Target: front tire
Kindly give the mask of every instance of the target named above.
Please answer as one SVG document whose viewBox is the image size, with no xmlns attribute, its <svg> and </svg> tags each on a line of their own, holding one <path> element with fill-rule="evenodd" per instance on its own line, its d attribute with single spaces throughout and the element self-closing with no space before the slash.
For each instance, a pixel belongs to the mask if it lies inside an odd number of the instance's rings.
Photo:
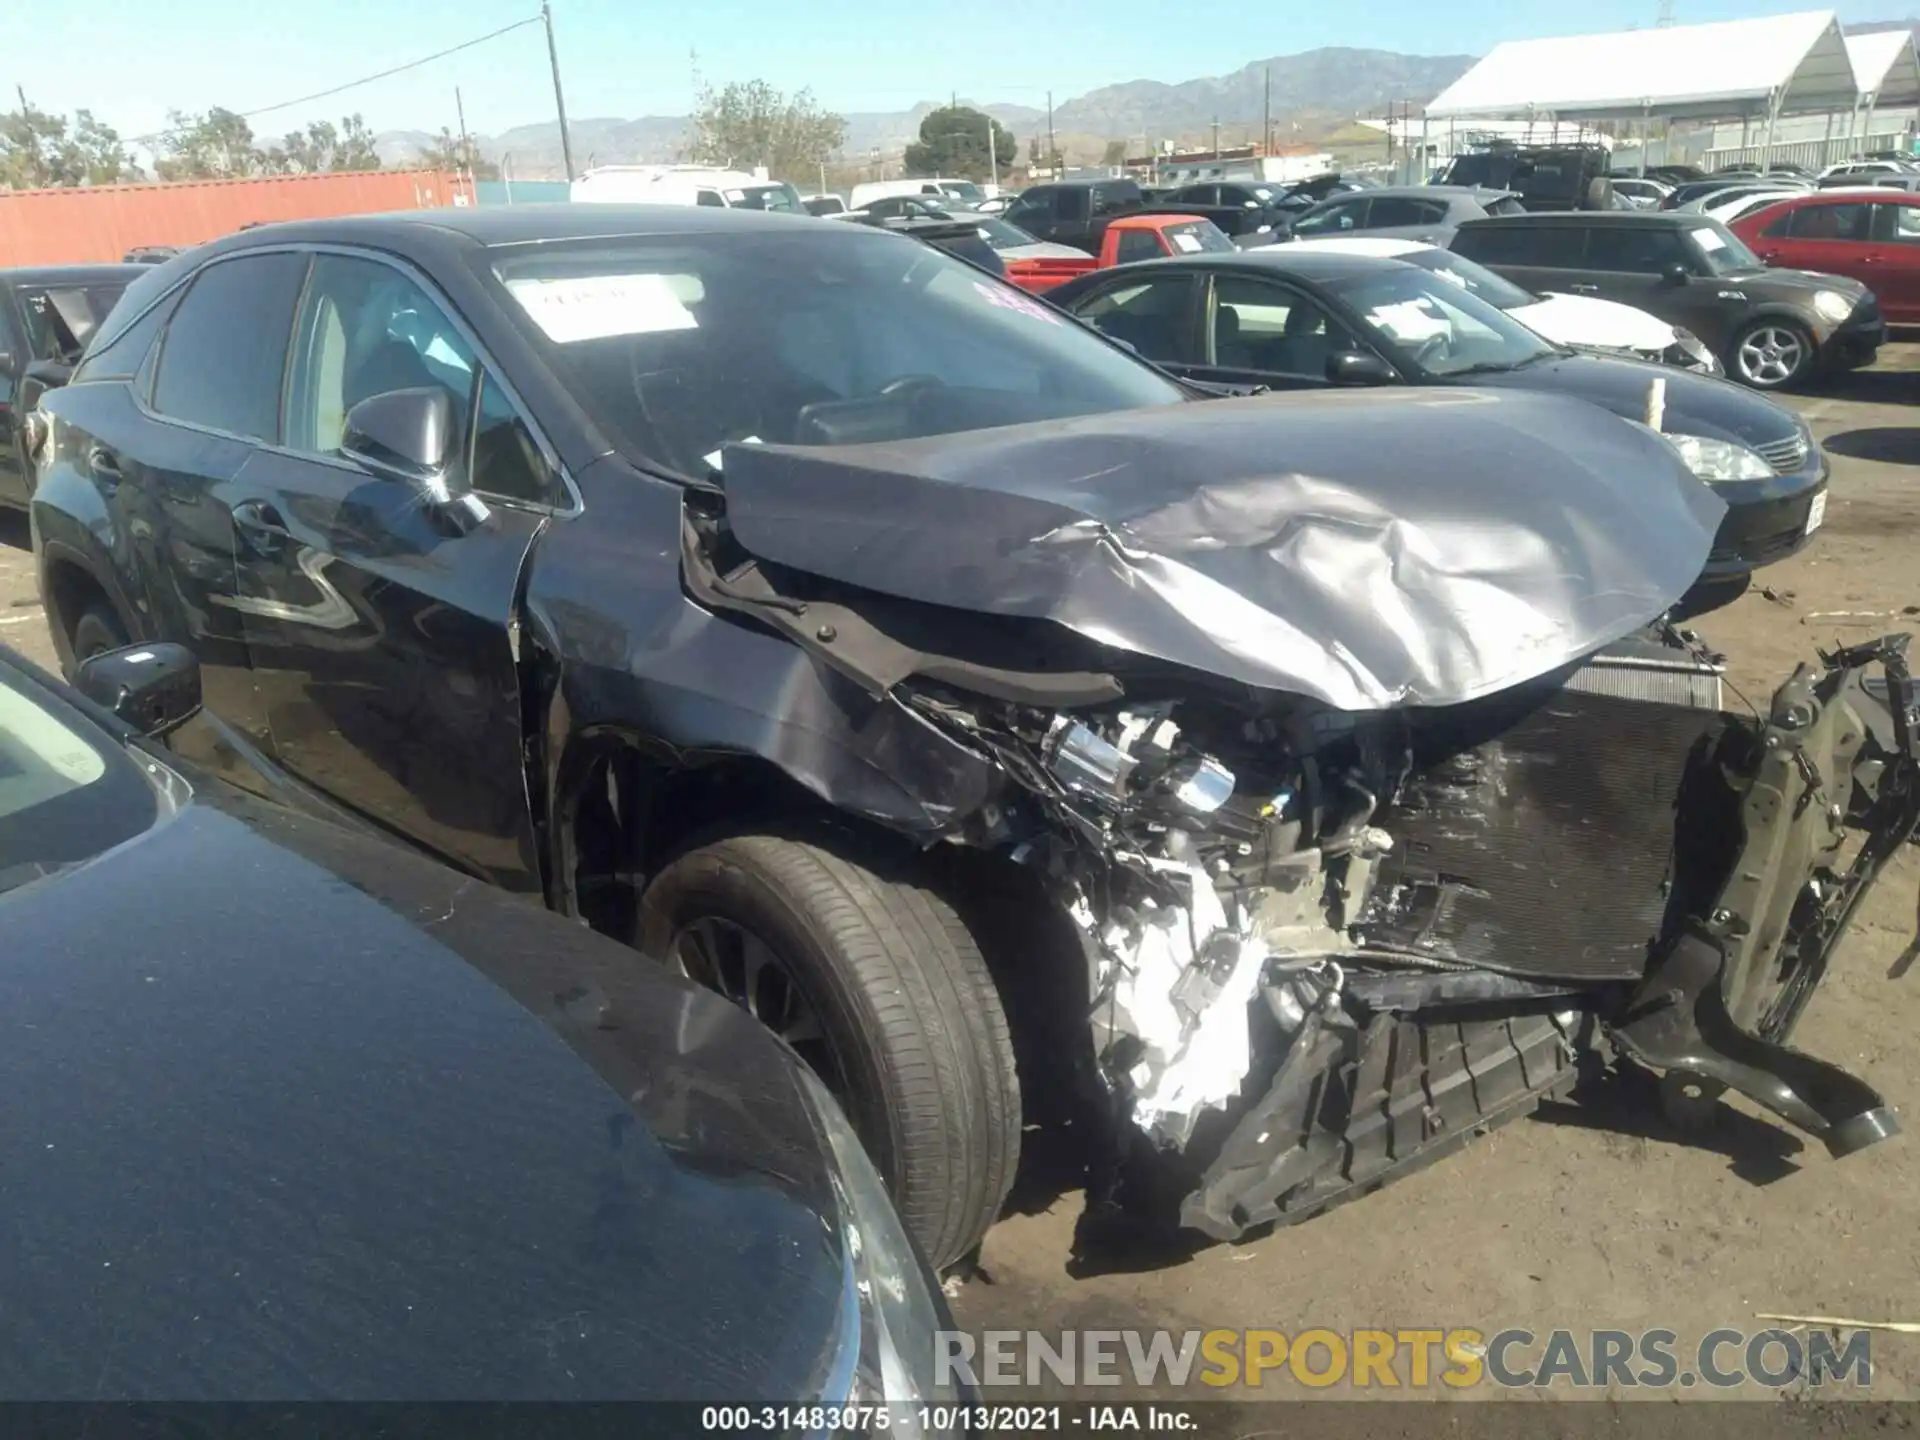
<svg viewBox="0 0 1920 1440">
<path fill-rule="evenodd" d="M 1797 322 L 1777 317 L 1767 317 L 1749 324 L 1735 338 L 1726 357 L 1727 369 L 1731 376 L 1752 388 L 1763 390 L 1780 390 L 1788 388 L 1804 378 L 1812 366 L 1815 346 L 1811 334 Z"/>
<path fill-rule="evenodd" d="M 75 666 L 97 655 L 127 646 L 130 642 L 117 616 L 104 601 L 96 601 L 84 610 L 74 624 L 72 634 L 72 649 Z"/>
<path fill-rule="evenodd" d="M 708 843 L 679 856 L 653 880 L 640 901 L 639 948 L 745 1007 L 796 1050 L 835 1092 L 888 1186 L 901 1217 L 936 1269 L 953 1264 L 976 1247 L 1006 1198 L 1017 1165 L 1022 1111 L 1008 1023 L 997 991 L 972 936 L 943 898 L 877 856 L 855 861 L 838 841 L 745 833 Z"/>
</svg>

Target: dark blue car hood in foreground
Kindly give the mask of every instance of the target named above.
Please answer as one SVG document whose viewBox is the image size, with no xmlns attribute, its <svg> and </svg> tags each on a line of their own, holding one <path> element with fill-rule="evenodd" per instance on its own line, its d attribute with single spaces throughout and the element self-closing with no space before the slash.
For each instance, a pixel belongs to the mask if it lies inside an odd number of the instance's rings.
<svg viewBox="0 0 1920 1440">
<path fill-rule="evenodd" d="M 221 792 L 91 863 L 0 897 L 0 1094 L 0 1399 L 287 1400 L 787 1399 L 821 1392 L 819 1368 L 853 1301 L 826 1154 L 791 1061 L 745 1014 L 605 940 L 405 852 Z"/>
</svg>

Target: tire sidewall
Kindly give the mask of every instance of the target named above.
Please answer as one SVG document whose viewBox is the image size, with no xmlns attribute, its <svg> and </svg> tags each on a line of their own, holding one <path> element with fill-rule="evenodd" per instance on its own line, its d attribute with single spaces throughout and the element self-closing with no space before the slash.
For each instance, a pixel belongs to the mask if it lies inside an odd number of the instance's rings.
<svg viewBox="0 0 1920 1440">
<path fill-rule="evenodd" d="M 845 1092 L 838 1098 L 891 1192 L 899 1194 L 902 1150 L 896 1088 L 870 1038 L 880 1027 L 861 990 L 850 982 L 833 955 L 832 939 L 815 928 L 775 881 L 732 859 L 698 851 L 684 856 L 647 891 L 640 904 L 637 946 L 643 954 L 670 960 L 674 936 L 686 923 L 703 916 L 723 917 L 749 931 L 775 951 L 816 1016 L 845 1080 Z"/>
<path fill-rule="evenodd" d="M 1811 333 L 1799 322 L 1786 317 L 1765 317 L 1748 323 L 1738 331 L 1729 349 L 1726 364 L 1732 378 L 1745 387 L 1764 392 L 1776 392 L 1788 389 L 1805 378 L 1813 366 L 1814 343 Z M 1751 335 L 1760 329 L 1778 329 L 1792 332 L 1801 344 L 1802 356 L 1800 363 L 1793 373 L 1783 380 L 1771 382 L 1756 381 L 1747 377 L 1739 366 L 1739 352 Z"/>
<path fill-rule="evenodd" d="M 130 642 L 118 620 L 97 603 L 85 610 L 74 624 L 72 645 L 75 665 L 79 664 L 99 653 L 123 647 Z"/>
</svg>

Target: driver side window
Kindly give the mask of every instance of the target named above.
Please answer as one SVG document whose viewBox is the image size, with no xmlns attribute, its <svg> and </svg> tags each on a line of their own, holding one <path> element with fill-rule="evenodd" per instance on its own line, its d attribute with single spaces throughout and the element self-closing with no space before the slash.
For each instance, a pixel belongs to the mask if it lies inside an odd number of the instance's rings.
<svg viewBox="0 0 1920 1440">
<path fill-rule="evenodd" d="M 344 438 L 346 415 L 360 401 L 389 391 L 436 386 L 446 390 L 453 402 L 458 436 L 468 432 L 476 369 L 475 357 L 455 326 L 427 293 L 401 272 L 383 263 L 338 255 L 317 255 L 296 323 L 288 383 L 285 444 L 290 448 L 324 456 L 337 452 Z"/>
</svg>

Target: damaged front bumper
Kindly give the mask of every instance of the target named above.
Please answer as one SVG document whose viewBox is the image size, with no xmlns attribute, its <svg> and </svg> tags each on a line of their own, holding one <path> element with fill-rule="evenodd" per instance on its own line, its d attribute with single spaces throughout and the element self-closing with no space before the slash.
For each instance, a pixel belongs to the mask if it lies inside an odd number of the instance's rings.
<svg viewBox="0 0 1920 1440">
<path fill-rule="evenodd" d="M 1787 1043 L 1867 891 L 1920 824 L 1920 770 L 1904 635 L 1841 651 L 1798 669 L 1759 719 L 1699 708 L 1700 730 L 1669 817 L 1673 836 L 1665 915 L 1636 975 L 1602 974 L 1594 959 L 1610 936 L 1559 961 L 1533 953 L 1503 969 L 1498 945 L 1474 963 L 1437 941 L 1428 950 L 1374 951 L 1385 928 L 1337 935 L 1325 954 L 1270 959 L 1248 1013 L 1254 1038 L 1244 1082 L 1233 1099 L 1172 1132 L 1133 1096 L 1135 1125 L 1188 1180 L 1180 1222 L 1218 1239 L 1236 1239 L 1254 1226 L 1295 1221 L 1372 1190 L 1571 1087 L 1580 1055 L 1615 1050 L 1683 1082 L 1688 1095 L 1733 1088 L 1845 1155 L 1897 1133 L 1892 1107 L 1864 1081 Z M 1433 917 L 1466 914 L 1487 895 L 1470 887 L 1434 902 L 1424 935 L 1441 933 Z M 1128 1081 L 1153 1083 L 1162 1071 L 1137 1066 Z M 1500 783 L 1526 783 L 1521 770 L 1507 768 Z M 1222 964 L 1220 974 L 1245 975 L 1244 963 Z M 1563 824 L 1594 823 L 1592 816 L 1561 815 Z"/>
</svg>

